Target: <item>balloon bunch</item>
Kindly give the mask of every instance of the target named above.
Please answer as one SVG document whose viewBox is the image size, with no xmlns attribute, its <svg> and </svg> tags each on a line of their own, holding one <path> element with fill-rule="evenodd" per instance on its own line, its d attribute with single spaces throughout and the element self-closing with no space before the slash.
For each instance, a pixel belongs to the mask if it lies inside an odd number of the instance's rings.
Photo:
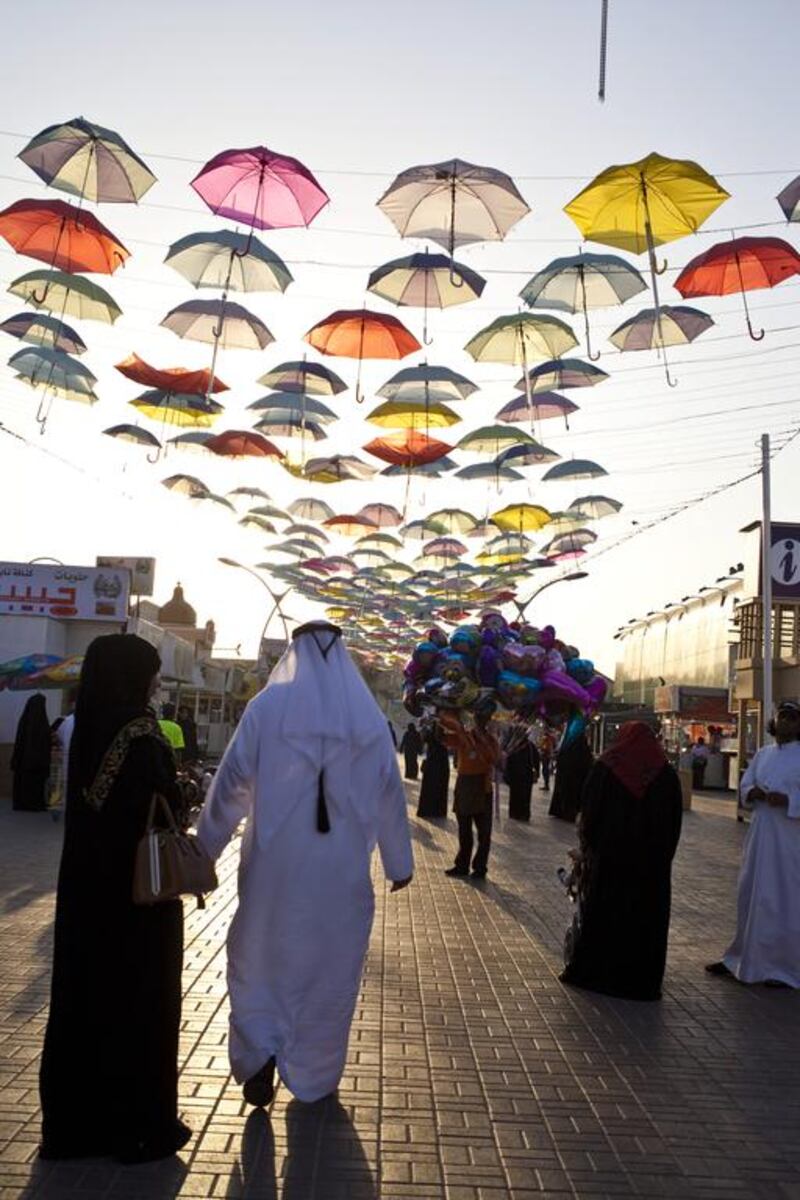
<svg viewBox="0 0 800 1200">
<path fill-rule="evenodd" d="M 499 610 L 483 611 L 478 624 L 458 626 L 449 637 L 436 626 L 427 631 L 424 640 L 418 643 L 404 671 L 404 704 L 409 713 L 418 717 L 426 704 L 440 708 L 473 709 L 498 701 L 505 707 L 531 720 L 537 718 L 564 720 L 573 715 L 587 716 L 599 706 L 606 693 L 606 681 L 596 673 L 592 661 L 581 657 L 577 648 L 558 639 L 553 625 L 540 628 L 518 622 L 510 625 Z"/>
</svg>

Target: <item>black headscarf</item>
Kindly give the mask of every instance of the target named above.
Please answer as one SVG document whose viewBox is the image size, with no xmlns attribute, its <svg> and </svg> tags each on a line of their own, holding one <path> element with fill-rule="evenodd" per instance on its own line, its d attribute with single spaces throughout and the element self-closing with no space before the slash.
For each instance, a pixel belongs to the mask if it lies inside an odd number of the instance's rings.
<svg viewBox="0 0 800 1200">
<path fill-rule="evenodd" d="M 89 645 L 83 664 L 75 710 L 75 723 L 70 752 L 69 773 L 70 792 L 75 788 L 84 789 L 90 786 L 106 751 L 118 732 L 130 722 L 148 714 L 147 707 L 152 680 L 160 669 L 161 661 L 157 651 L 150 643 L 133 634 L 114 634 L 97 638 Z"/>
</svg>

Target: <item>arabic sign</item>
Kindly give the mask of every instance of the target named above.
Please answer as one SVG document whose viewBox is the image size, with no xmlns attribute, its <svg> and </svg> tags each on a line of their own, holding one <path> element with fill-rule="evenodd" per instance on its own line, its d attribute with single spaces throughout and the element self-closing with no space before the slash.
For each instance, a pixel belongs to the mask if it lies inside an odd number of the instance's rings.
<svg viewBox="0 0 800 1200">
<path fill-rule="evenodd" d="M 131 588 L 131 595 L 148 597 L 153 595 L 155 567 L 155 559 L 147 557 L 127 557 L 97 556 L 96 563 L 98 567 L 126 569 L 130 572 Z"/>
<path fill-rule="evenodd" d="M 0 562 L 0 615 L 45 616 L 60 620 L 84 620 L 123 623 L 127 620 L 129 578 L 127 570 L 56 565 Z"/>
</svg>

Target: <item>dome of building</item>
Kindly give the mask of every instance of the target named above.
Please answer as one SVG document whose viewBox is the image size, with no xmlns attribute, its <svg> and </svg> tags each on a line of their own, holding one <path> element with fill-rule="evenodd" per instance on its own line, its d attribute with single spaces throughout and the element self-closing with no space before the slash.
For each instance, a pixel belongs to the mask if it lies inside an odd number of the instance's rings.
<svg viewBox="0 0 800 1200">
<path fill-rule="evenodd" d="M 177 584 L 174 590 L 172 598 L 159 609 L 159 623 L 163 625 L 183 625 L 192 627 L 196 626 L 196 611 L 186 602 L 181 584 Z"/>
</svg>

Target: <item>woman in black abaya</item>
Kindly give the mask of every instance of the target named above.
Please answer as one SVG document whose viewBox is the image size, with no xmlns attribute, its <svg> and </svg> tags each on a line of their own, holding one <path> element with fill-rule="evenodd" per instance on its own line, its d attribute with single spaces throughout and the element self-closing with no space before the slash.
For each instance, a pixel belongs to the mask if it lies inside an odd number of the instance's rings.
<svg viewBox="0 0 800 1200">
<path fill-rule="evenodd" d="M 169 1156 L 182 1147 L 191 1135 L 177 1114 L 177 1058 L 181 1000 L 182 906 L 178 900 L 137 907 L 131 900 L 135 849 L 144 833 L 152 795 L 161 792 L 177 813 L 179 805 L 173 757 L 147 704 L 158 683 L 159 656 L 147 642 L 131 634 L 99 637 L 88 648 L 81 675 L 70 754 L 64 843 L 58 882 L 51 1003 L 40 1074 L 43 1115 L 41 1157 L 52 1159 L 110 1155 L 122 1162 L 142 1162 Z"/>
<path fill-rule="evenodd" d="M 422 779 L 419 796 L 417 816 L 428 819 L 447 818 L 450 763 L 448 751 L 438 732 L 437 726 L 434 722 L 424 728 L 425 756 L 422 763 Z"/>
<path fill-rule="evenodd" d="M 628 722 L 622 726 L 612 746 L 594 765 L 584 788 L 580 822 L 580 854 L 578 870 L 579 918 L 562 981 L 597 992 L 640 1000 L 659 1000 L 666 958 L 671 896 L 671 865 L 680 835 L 682 808 L 681 785 L 650 727 L 642 722 Z"/>
<path fill-rule="evenodd" d="M 51 733 L 44 696 L 39 692 L 28 700 L 18 723 L 10 765 L 13 774 L 12 795 L 12 808 L 18 811 L 44 811 L 46 807 L 46 786 L 50 771 L 51 749 Z"/>
<path fill-rule="evenodd" d="M 511 819 L 529 822 L 531 815 L 531 795 L 534 782 L 538 777 L 540 761 L 538 751 L 530 740 L 524 727 L 512 725 L 510 737 L 505 760 L 504 779 L 509 789 L 509 805 L 508 814 Z"/>
<path fill-rule="evenodd" d="M 594 759 L 584 733 L 580 734 L 558 750 L 556 757 L 555 781 L 548 815 L 573 823 L 580 810 L 583 788 L 593 764 Z"/>
<path fill-rule="evenodd" d="M 408 780 L 416 780 L 418 776 L 418 760 L 423 748 L 423 740 L 414 722 L 410 722 L 404 734 L 399 747 L 400 752 L 404 754 L 405 765 L 404 777 Z"/>
</svg>

